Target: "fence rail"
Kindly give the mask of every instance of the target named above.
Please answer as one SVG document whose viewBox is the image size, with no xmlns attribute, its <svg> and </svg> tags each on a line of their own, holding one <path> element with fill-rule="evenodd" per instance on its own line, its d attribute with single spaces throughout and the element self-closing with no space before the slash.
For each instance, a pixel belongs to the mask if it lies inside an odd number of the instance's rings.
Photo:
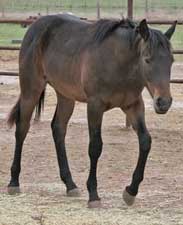
<svg viewBox="0 0 183 225">
<path fill-rule="evenodd" d="M 9 51 L 7 50 L 19 51 L 20 49 L 20 47 L 10 46 L 0 46 L 0 50 L 6 50 Z M 181 50 L 173 50 L 173 54 L 180 55 L 178 54 L 183 54 L 183 49 Z"/>
<path fill-rule="evenodd" d="M 11 50 L 16 51 L 20 50 L 20 47 L 10 46 L 0 46 L 0 50 Z"/>
<path fill-rule="evenodd" d="M 5 76 L 15 77 L 19 76 L 19 73 L 17 72 L 0 72 L 0 75 Z M 183 79 L 172 79 L 171 78 L 170 83 L 179 84 L 183 84 Z"/>
<path fill-rule="evenodd" d="M 9 72 L 5 71 L 7 72 L 0 71 L 0 75 L 5 76 L 19 76 L 19 73 L 17 72 Z"/>
<path fill-rule="evenodd" d="M 31 17 L 33 18 L 23 19 L 8 19 L 0 18 L 0 23 L 5 23 L 25 25 L 29 25 L 36 21 L 39 17 Z M 175 20 L 157 20 L 159 19 L 153 20 L 147 19 L 147 23 L 149 24 L 160 25 L 168 25 L 173 24 Z M 179 25 L 183 25 L 183 20 L 177 20 L 177 24 Z M 133 20 L 138 23 L 141 20 Z M 89 20 L 87 21 L 94 22 L 95 22 L 95 20 Z M 87 18 L 80 18 L 83 20 L 87 20 Z"/>
<path fill-rule="evenodd" d="M 29 25 L 36 21 L 37 18 L 38 20 L 38 17 L 31 17 L 33 18 L 23 19 L 6 19 L 2 18 L 0 19 L 0 23 L 16 24 Z"/>
</svg>

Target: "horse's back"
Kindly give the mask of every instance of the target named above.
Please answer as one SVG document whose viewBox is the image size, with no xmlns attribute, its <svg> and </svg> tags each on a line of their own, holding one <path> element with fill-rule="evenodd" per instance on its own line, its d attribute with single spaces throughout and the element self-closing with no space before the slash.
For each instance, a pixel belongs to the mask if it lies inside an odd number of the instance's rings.
<svg viewBox="0 0 183 225">
<path fill-rule="evenodd" d="M 82 26 L 87 24 L 87 22 L 74 15 L 66 14 L 58 14 L 54 15 L 50 15 L 41 17 L 31 25 L 24 37 L 22 44 L 20 53 L 20 57 L 25 55 L 29 48 L 34 46 L 36 43 L 36 42 L 48 28 L 57 27 L 55 26 L 61 27 L 61 25 L 66 24 L 73 26 Z"/>
</svg>

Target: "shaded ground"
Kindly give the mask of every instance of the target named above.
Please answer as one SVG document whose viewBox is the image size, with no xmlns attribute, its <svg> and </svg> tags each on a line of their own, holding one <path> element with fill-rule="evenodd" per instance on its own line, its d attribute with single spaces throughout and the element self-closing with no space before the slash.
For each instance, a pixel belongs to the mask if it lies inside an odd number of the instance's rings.
<svg viewBox="0 0 183 225">
<path fill-rule="evenodd" d="M 153 110 L 149 96 L 145 91 L 144 96 L 146 104 L 146 115 L 147 125 L 152 136 L 153 141 L 152 148 L 146 168 L 145 177 L 135 204 L 131 207 L 127 207 L 122 199 L 122 192 L 126 185 L 130 183 L 132 173 L 137 160 L 138 150 L 138 144 L 136 134 L 131 130 L 127 130 L 123 129 L 125 118 L 123 114 L 119 109 L 115 109 L 105 114 L 103 125 L 103 139 L 104 143 L 103 152 L 99 162 L 98 179 L 99 192 L 102 198 L 103 206 L 100 210 L 92 210 L 87 208 L 87 200 L 86 183 L 89 167 L 89 162 L 87 152 L 88 136 L 86 114 L 86 105 L 79 103 L 77 104 L 69 125 L 67 137 L 67 141 L 68 155 L 74 179 L 80 188 L 82 194 L 80 198 L 67 198 L 65 195 L 65 187 L 60 181 L 58 174 L 58 169 L 55 151 L 51 134 L 50 123 L 55 107 L 55 97 L 53 91 L 48 87 L 46 98 L 45 111 L 41 122 L 37 124 L 33 123 L 30 131 L 25 142 L 23 154 L 21 180 L 22 194 L 15 196 L 9 196 L 6 192 L 6 186 L 9 180 L 9 169 L 12 161 L 14 144 L 14 129 L 10 130 L 8 129 L 5 121 L 7 114 L 12 106 L 16 101 L 19 92 L 17 83 L 10 84 L 5 84 L 0 86 L 0 225 L 22 225 L 24 224 L 65 225 L 159 225 L 163 224 L 170 225 L 183 225 L 183 191 L 182 187 L 183 183 L 183 152 L 182 148 L 183 130 L 183 93 L 182 85 L 172 85 L 172 92 L 174 99 L 173 106 L 167 115 L 156 115 Z M 174 74 L 178 74 L 178 78 L 183 71 L 181 65 L 177 65 L 174 69 Z"/>
</svg>

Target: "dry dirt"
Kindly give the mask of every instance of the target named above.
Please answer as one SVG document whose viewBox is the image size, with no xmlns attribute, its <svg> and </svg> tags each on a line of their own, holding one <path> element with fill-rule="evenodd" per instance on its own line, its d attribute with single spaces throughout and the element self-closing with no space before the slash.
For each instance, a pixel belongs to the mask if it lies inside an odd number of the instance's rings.
<svg viewBox="0 0 183 225">
<path fill-rule="evenodd" d="M 89 162 L 87 152 L 88 136 L 86 114 L 86 105 L 77 102 L 75 110 L 70 122 L 66 141 L 68 156 L 74 179 L 80 188 L 81 192 L 81 197 L 77 198 L 67 198 L 65 192 L 65 188 L 59 177 L 55 151 L 50 128 L 50 123 L 55 107 L 55 96 L 53 91 L 49 87 L 47 90 L 45 109 L 41 122 L 37 124 L 33 122 L 31 128 L 24 145 L 22 162 L 21 185 L 22 194 L 14 196 L 9 196 L 6 192 L 6 186 L 9 180 L 9 169 L 12 161 L 14 145 L 14 128 L 11 130 L 7 128 L 6 119 L 8 113 L 12 106 L 16 101 L 19 91 L 17 79 L 7 79 L 1 77 L 0 83 L 4 83 L 0 86 L 0 225 L 32 225 L 36 224 L 45 225 L 163 225 L 183 225 L 183 151 L 182 147 L 183 133 L 183 92 L 182 85 L 171 85 L 174 102 L 168 114 L 164 115 L 158 115 L 154 113 L 152 106 L 152 102 L 147 92 L 143 92 L 146 105 L 146 115 L 147 125 L 152 136 L 153 142 L 145 173 L 145 178 L 141 186 L 140 191 L 135 203 L 132 207 L 127 207 L 122 199 L 122 192 L 126 185 L 130 182 L 132 173 L 136 163 L 138 154 L 138 143 L 136 135 L 132 130 L 124 130 L 124 124 L 125 118 L 123 113 L 118 109 L 111 110 L 105 114 L 103 125 L 103 143 L 104 141 L 103 153 L 100 159 L 98 173 L 98 180 L 99 192 L 102 199 L 103 207 L 100 209 L 87 209 L 87 193 L 85 184 L 87 179 L 89 167 Z M 173 70 L 173 76 L 180 77 L 183 70 L 182 64 L 176 63 Z M 14 57 L 11 61 L 11 67 L 16 68 Z M 1 59 L 0 66 L 5 66 Z"/>
</svg>

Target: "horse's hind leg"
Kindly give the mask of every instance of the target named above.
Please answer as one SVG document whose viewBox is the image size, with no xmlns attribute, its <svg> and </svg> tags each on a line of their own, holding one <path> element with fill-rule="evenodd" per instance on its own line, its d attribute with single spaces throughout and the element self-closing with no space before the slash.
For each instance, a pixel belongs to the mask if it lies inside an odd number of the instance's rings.
<svg viewBox="0 0 183 225">
<path fill-rule="evenodd" d="M 10 182 L 8 186 L 8 191 L 10 194 L 14 194 L 20 192 L 19 187 L 19 177 L 21 169 L 21 156 L 23 143 L 24 141 L 30 126 L 30 120 L 34 109 L 39 100 L 39 98 L 41 94 L 41 91 L 45 88 L 41 89 L 37 92 L 32 93 L 29 93 L 29 98 L 27 95 L 26 98 L 22 92 L 16 105 L 13 109 L 10 115 L 9 121 L 13 122 L 12 123 L 11 126 L 15 121 L 16 125 L 16 129 L 15 136 L 16 139 L 14 157 L 13 162 L 11 168 L 11 178 Z"/>
<path fill-rule="evenodd" d="M 53 137 L 55 144 L 57 155 L 58 162 L 60 171 L 60 175 L 61 179 L 64 183 L 66 185 L 67 193 L 68 196 L 78 196 L 79 194 L 76 184 L 73 181 L 69 167 L 66 151 L 65 144 L 65 138 L 67 127 L 68 122 L 73 112 L 75 103 L 73 100 L 68 99 L 61 95 L 60 96 L 57 92 L 57 105 L 53 120 L 51 124 Z"/>
</svg>

